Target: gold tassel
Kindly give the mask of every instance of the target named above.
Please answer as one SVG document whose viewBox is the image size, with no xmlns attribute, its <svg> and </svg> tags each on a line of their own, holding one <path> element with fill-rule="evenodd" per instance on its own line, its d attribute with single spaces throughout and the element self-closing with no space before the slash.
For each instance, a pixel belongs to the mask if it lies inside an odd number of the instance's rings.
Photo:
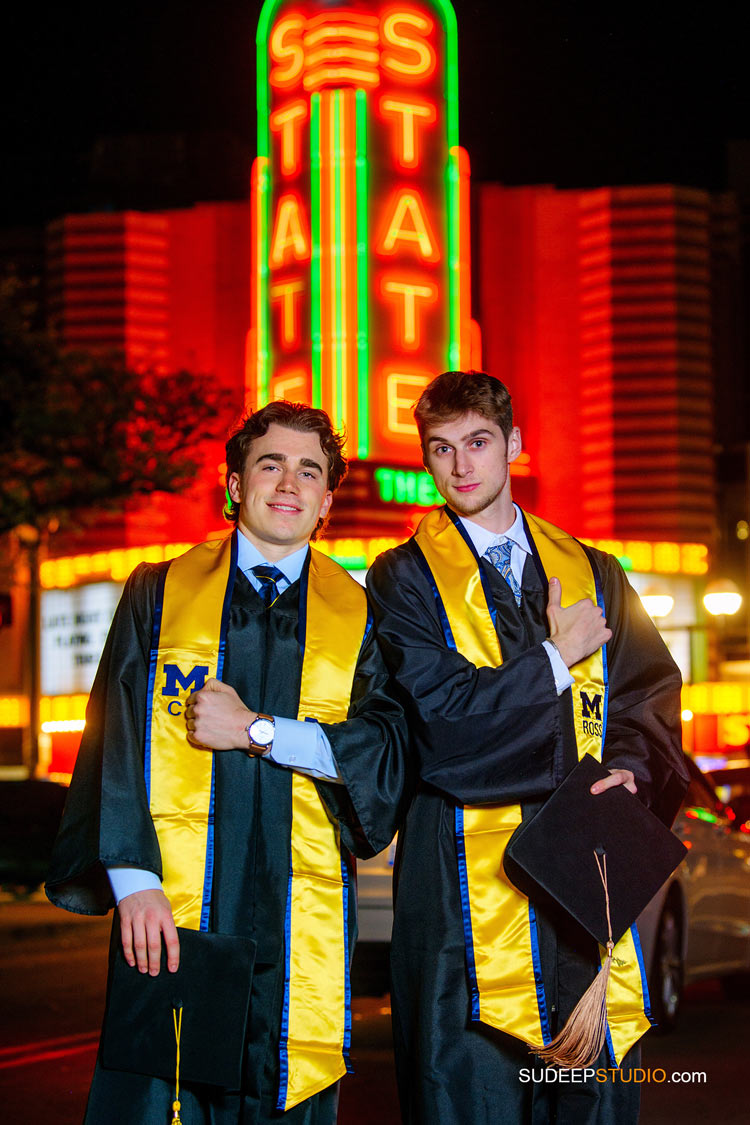
<svg viewBox="0 0 750 1125">
<path fill-rule="evenodd" d="M 180 1114 L 181 1104 L 179 1100 L 179 1082 L 180 1060 L 180 1043 L 183 1008 L 179 1007 L 179 1020 L 177 1009 L 173 1009 L 173 1020 L 175 1032 L 176 1044 L 176 1060 L 175 1099 L 172 1105 L 173 1112 L 172 1125 L 182 1125 Z"/>
<path fill-rule="evenodd" d="M 564 1068 L 584 1068 L 590 1066 L 598 1056 L 604 1044 L 607 1024 L 607 991 L 611 969 L 613 948 L 606 866 L 606 853 L 601 863 L 598 854 L 594 852 L 605 894 L 608 935 L 606 960 L 592 983 L 581 998 L 562 1029 L 548 1045 L 539 1049 L 533 1048 L 536 1054 L 547 1064 L 555 1064 Z"/>
</svg>

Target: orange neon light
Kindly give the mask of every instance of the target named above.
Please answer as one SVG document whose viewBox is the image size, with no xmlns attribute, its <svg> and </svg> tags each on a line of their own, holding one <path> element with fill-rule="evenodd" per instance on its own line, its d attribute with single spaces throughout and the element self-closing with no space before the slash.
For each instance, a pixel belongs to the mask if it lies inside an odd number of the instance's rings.
<svg viewBox="0 0 750 1125">
<path fill-rule="evenodd" d="M 299 277 L 274 284 L 270 288 L 270 298 L 272 302 L 279 302 L 280 308 L 281 342 L 285 350 L 291 350 L 298 346 L 300 337 L 299 314 L 299 306 L 297 298 L 305 289 L 305 281 Z"/>
<path fill-rule="evenodd" d="M 393 197 L 390 207 L 386 212 L 387 218 L 383 226 L 385 232 L 378 245 L 379 252 L 386 255 L 393 255 L 397 253 L 401 242 L 415 251 L 426 261 L 435 262 L 440 259 L 439 247 L 431 228 L 421 196 L 415 189 L 398 189 Z"/>
<path fill-rule="evenodd" d="M 293 402 L 305 402 L 309 400 L 310 375 L 303 367 L 295 367 L 277 371 L 271 379 L 272 399 L 281 399 Z"/>
<path fill-rule="evenodd" d="M 379 42 L 379 37 L 377 27 L 377 19 L 373 17 L 363 17 L 363 24 L 366 19 L 368 26 L 347 25 L 339 23 L 335 24 L 325 23 L 325 25 L 306 32 L 304 39 L 305 49 L 310 50 L 319 43 L 331 39 L 350 39 L 357 40 L 377 46 Z M 310 28 L 322 18 L 328 21 L 329 17 L 326 13 L 323 17 L 317 17 L 307 23 Z"/>
<path fill-rule="evenodd" d="M 384 278 L 381 282 L 381 291 L 384 296 L 396 298 L 398 333 L 403 346 L 411 350 L 418 348 L 421 342 L 420 321 L 418 314 L 418 301 L 430 304 L 434 304 L 438 296 L 438 286 L 431 281 L 420 284 L 394 278 Z"/>
<path fill-rule="evenodd" d="M 302 37 L 305 26 L 305 16 L 293 14 L 280 20 L 274 27 L 269 40 L 269 53 L 276 65 L 270 70 L 269 81 L 271 86 L 280 89 L 290 88 L 298 82 L 303 72 L 305 60 Z"/>
<path fill-rule="evenodd" d="M 414 404 L 433 377 L 431 373 L 408 373 L 392 371 L 387 373 L 385 381 L 387 410 L 386 428 L 392 435 L 407 435 L 414 438 L 418 433 L 412 414 Z"/>
<path fill-rule="evenodd" d="M 265 279 L 261 264 L 265 258 L 264 248 L 261 244 L 261 235 L 264 225 L 264 188 L 268 171 L 268 157 L 257 157 L 253 163 L 251 176 L 253 204 L 251 218 L 251 276 L 255 279 L 253 327 L 248 334 L 246 345 L 246 389 L 251 391 L 257 401 L 262 404 L 265 379 L 266 353 L 267 344 L 264 317 Z"/>
<path fill-rule="evenodd" d="M 309 91 L 314 91 L 320 89 L 327 84 L 340 84 L 349 83 L 356 86 L 374 88 L 380 83 L 379 75 L 376 69 L 366 70 L 351 66 L 331 67 L 325 66 L 314 72 L 306 72 L 304 79 L 304 88 Z"/>
<path fill-rule="evenodd" d="M 515 460 L 510 465 L 510 474 L 516 476 L 522 476 L 526 477 L 531 476 L 531 459 L 529 453 L 522 451 Z"/>
<path fill-rule="evenodd" d="M 310 239 L 302 204 L 295 193 L 287 193 L 279 198 L 269 259 L 272 268 L 277 268 L 289 261 L 308 261 L 310 257 Z"/>
<path fill-rule="evenodd" d="M 340 60 L 349 61 L 377 66 L 379 59 L 378 50 L 356 47 L 350 45 L 340 46 L 326 45 L 315 52 L 306 55 L 306 66 L 309 71 L 320 65 Z"/>
<path fill-rule="evenodd" d="M 462 370 L 471 369 L 471 358 L 475 347 L 476 339 L 472 334 L 471 300 L 470 292 L 471 280 L 470 198 L 470 162 L 468 154 L 463 147 L 457 146 L 452 152 L 456 152 L 458 169 L 458 210 L 459 214 L 458 235 L 458 312 L 460 328 L 460 366 Z M 479 343 L 478 365 L 475 369 L 481 369 L 481 336 Z"/>
<path fill-rule="evenodd" d="M 308 21 L 304 44 L 306 54 L 304 84 L 305 90 L 312 91 L 335 84 L 374 88 L 380 83 L 378 19 L 362 13 L 336 11 L 332 13 L 324 13 Z"/>
<path fill-rule="evenodd" d="M 436 53 L 431 44 L 421 37 L 414 37 L 399 31 L 402 26 L 415 30 L 425 35 L 431 32 L 434 25 L 432 20 L 417 11 L 397 10 L 384 15 L 381 26 L 381 35 L 383 42 L 388 45 L 382 54 L 382 66 L 393 75 L 402 79 L 423 79 L 431 76 L 436 69 L 437 59 Z"/>
<path fill-rule="evenodd" d="M 300 170 L 301 160 L 301 142 L 302 126 L 307 118 L 307 107 L 305 101 L 297 100 L 271 114 L 269 120 L 269 125 L 272 132 L 280 134 L 281 144 L 281 170 L 283 175 L 288 176 L 296 174 Z"/>
<path fill-rule="evenodd" d="M 413 168 L 419 166 L 419 138 L 416 123 L 433 124 L 437 118 L 437 111 L 435 106 L 429 103 L 392 98 L 383 98 L 380 102 L 380 109 L 383 116 L 394 119 L 396 123 L 397 151 L 397 160 L 402 167 Z"/>
</svg>

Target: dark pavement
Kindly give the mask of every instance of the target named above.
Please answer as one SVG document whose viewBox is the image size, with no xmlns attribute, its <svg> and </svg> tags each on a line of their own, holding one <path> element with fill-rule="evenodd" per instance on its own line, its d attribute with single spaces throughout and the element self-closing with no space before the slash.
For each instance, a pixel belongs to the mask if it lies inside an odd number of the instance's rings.
<svg viewBox="0 0 750 1125">
<path fill-rule="evenodd" d="M 88 919 L 58 911 L 37 895 L 26 901 L 0 900 L 0 1091 L 0 1119 L 4 1125 L 79 1125 L 96 1052 L 104 992 L 110 919 Z M 670 1037 L 646 1036 L 643 1063 L 652 1080 L 642 1083 L 642 1125 L 661 1123 L 743 1125 L 750 1120 L 748 1006 L 738 1001 L 727 1002 L 717 981 L 689 988 L 678 1028 Z M 353 1059 L 357 1075 L 343 1081 L 339 1125 L 397 1125 L 399 1120 L 391 1057 L 390 1010 L 387 997 L 355 997 L 353 1008 Z M 705 1080 L 694 1077 L 694 1072 L 704 1072 Z M 680 1081 L 673 1078 L 675 1073 L 686 1076 Z"/>
</svg>

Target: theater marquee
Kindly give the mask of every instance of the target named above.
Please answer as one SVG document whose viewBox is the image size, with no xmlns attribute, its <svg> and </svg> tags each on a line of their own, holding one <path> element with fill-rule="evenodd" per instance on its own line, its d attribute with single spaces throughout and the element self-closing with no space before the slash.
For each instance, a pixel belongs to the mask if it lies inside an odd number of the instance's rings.
<svg viewBox="0 0 750 1125">
<path fill-rule="evenodd" d="M 412 463 L 418 459 L 410 407 L 424 386 L 440 370 L 470 365 L 472 332 L 469 289 L 468 158 L 458 144 L 456 17 L 448 0 L 374 4 L 351 3 L 334 8 L 291 0 L 267 0 L 260 18 L 257 39 L 258 109 L 258 154 L 253 173 L 254 261 L 253 313 L 248 394 L 260 406 L 276 396 L 310 402 L 327 410 L 337 425 L 347 427 L 349 457 Z"/>
</svg>

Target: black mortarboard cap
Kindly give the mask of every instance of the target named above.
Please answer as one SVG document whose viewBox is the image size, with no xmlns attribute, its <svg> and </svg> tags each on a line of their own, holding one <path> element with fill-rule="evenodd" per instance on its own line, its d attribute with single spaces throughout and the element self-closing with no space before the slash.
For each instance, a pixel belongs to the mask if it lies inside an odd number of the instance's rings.
<svg viewBox="0 0 750 1125">
<path fill-rule="evenodd" d="M 235 1090 L 240 1088 L 256 943 L 246 938 L 179 928 L 180 964 L 176 973 L 168 972 L 164 947 L 159 975 L 152 977 L 127 964 L 118 938 L 110 981 L 102 1043 L 102 1062 L 105 1067 L 155 1076 L 175 1082 L 177 1046 L 173 1011 L 181 1009 L 179 1081 L 211 1084 Z"/>
<path fill-rule="evenodd" d="M 603 946 L 609 940 L 605 893 L 597 861 L 605 856 L 613 942 L 618 941 L 687 853 L 683 844 L 639 799 L 620 785 L 593 796 L 590 792 L 591 784 L 610 775 L 608 770 L 587 753 L 535 816 L 520 825 L 506 847 L 504 866 L 510 881 L 533 901 L 552 897 Z"/>
</svg>

